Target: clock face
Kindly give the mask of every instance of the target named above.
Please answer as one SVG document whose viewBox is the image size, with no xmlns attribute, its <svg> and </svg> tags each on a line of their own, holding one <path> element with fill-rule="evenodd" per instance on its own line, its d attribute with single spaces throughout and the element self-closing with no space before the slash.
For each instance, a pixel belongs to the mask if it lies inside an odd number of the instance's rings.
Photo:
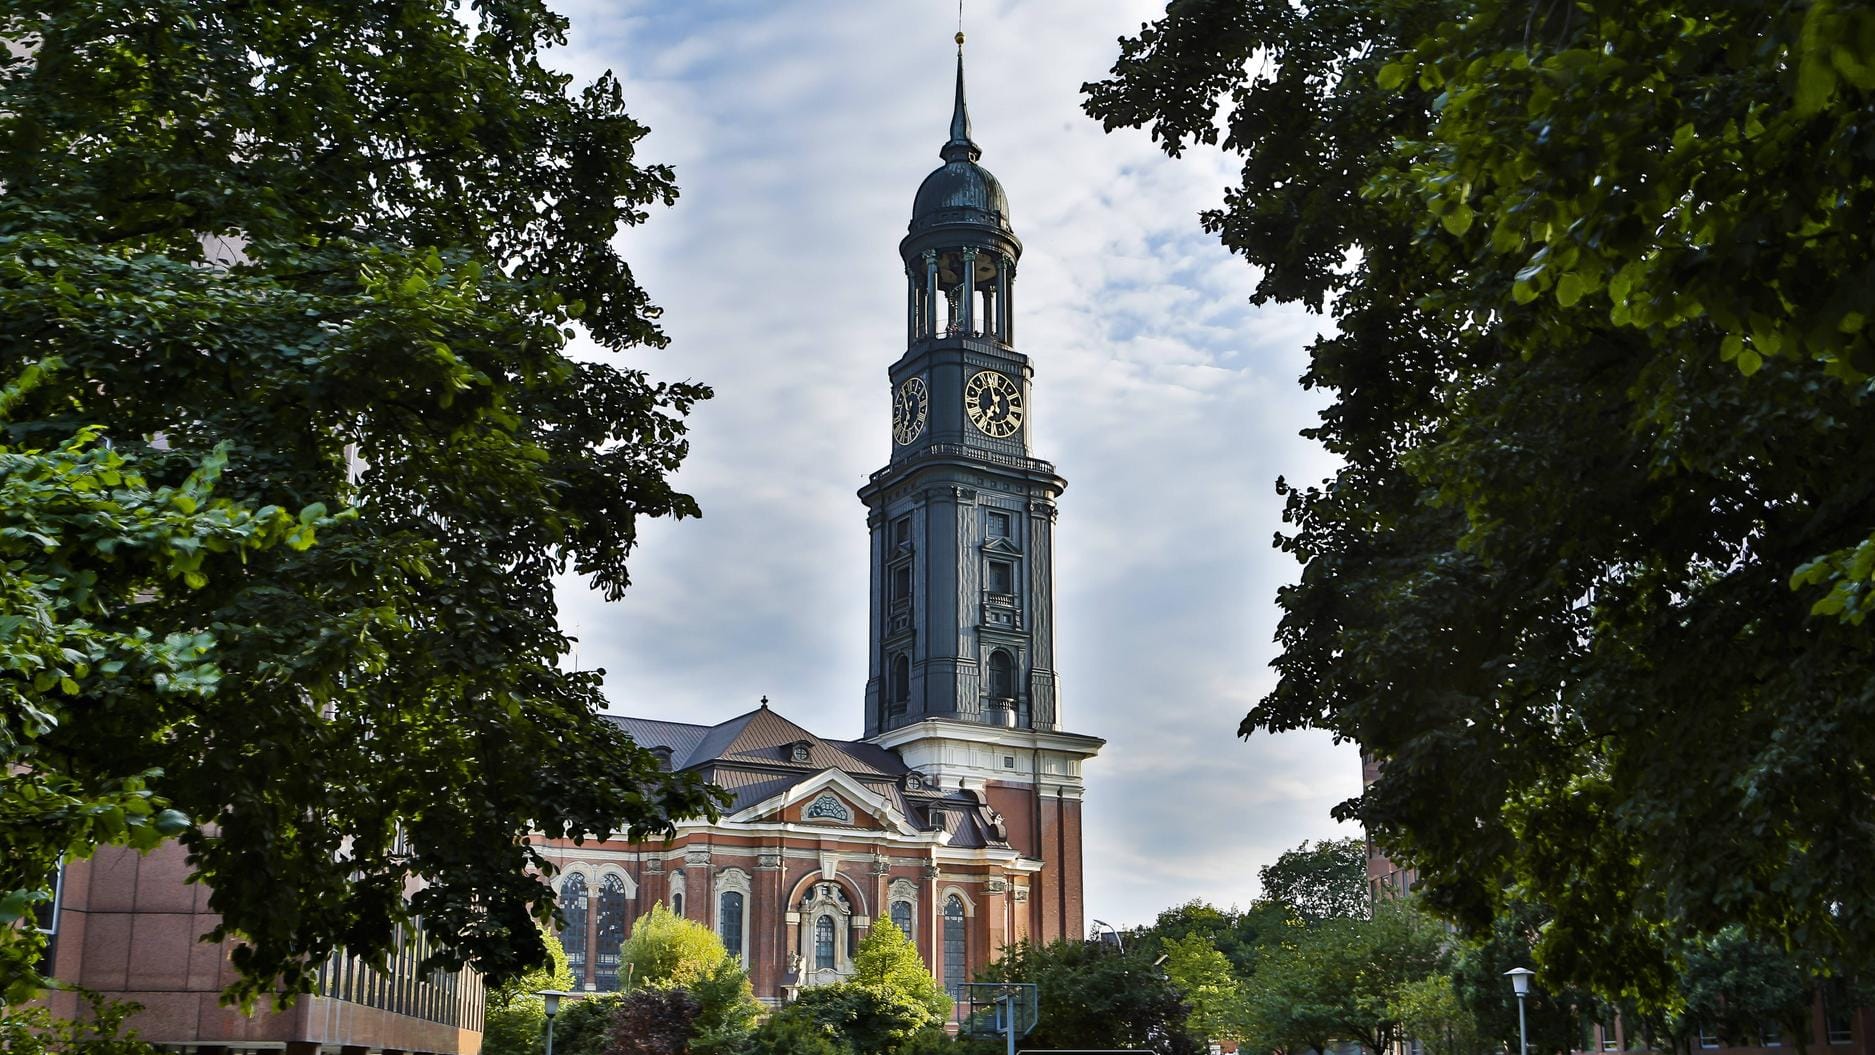
<svg viewBox="0 0 1875 1055">
<path fill-rule="evenodd" d="M 993 438 L 1006 438 L 1014 434 L 1020 427 L 1023 415 L 1022 394 L 1018 385 L 1004 374 L 994 371 L 982 371 L 971 377 L 965 387 L 965 408 L 971 422 L 984 434 Z"/>
<path fill-rule="evenodd" d="M 895 442 L 899 445 L 909 444 L 921 434 L 926 424 L 929 406 L 927 387 L 922 378 L 914 376 L 906 379 L 895 392 L 893 404 L 893 434 Z"/>
</svg>

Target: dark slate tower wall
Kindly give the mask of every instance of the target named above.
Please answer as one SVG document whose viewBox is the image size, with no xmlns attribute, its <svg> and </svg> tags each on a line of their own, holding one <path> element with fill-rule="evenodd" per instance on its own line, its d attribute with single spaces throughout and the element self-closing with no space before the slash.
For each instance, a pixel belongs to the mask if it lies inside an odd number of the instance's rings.
<svg viewBox="0 0 1875 1055">
<path fill-rule="evenodd" d="M 981 153 L 970 138 L 960 59 L 951 137 L 939 154 L 945 161 L 919 188 L 908 234 L 899 246 L 907 277 L 907 349 L 889 369 L 885 403 L 895 415 L 891 459 L 859 493 L 869 509 L 872 560 L 866 731 L 869 736 L 932 717 L 1021 729 L 1052 730 L 1058 727 L 1057 677 L 1054 670 L 1052 544 L 1056 499 L 1066 484 L 1049 463 L 1030 456 L 1032 363 L 1014 347 L 1016 278 L 1021 246 L 1010 223 L 1007 199 L 995 177 L 975 163 Z M 906 385 L 923 386 L 922 420 L 904 412 Z M 998 686 L 991 660 L 999 652 L 1009 658 L 1009 678 Z M 896 664 L 902 656 L 908 669 L 902 686 Z"/>
</svg>

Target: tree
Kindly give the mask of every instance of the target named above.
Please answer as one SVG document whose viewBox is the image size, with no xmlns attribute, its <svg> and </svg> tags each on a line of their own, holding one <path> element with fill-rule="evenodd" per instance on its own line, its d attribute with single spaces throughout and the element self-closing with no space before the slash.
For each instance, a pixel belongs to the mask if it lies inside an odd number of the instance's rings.
<svg viewBox="0 0 1875 1055">
<path fill-rule="evenodd" d="M 1199 1041 L 1187 1029 L 1188 1008 L 1177 989 L 1140 946 L 1122 952 L 1105 943 L 1063 940 L 1042 947 L 1025 942 L 1005 948 L 1001 957 L 983 971 L 984 980 L 1036 983 L 1040 1014 L 1036 1029 L 1023 1043 L 1036 1050 L 1149 1049 L 1164 1055 L 1190 1055 L 1202 1049 Z"/>
<path fill-rule="evenodd" d="M 719 936 L 706 926 L 677 915 L 660 901 L 635 921 L 621 949 L 621 969 L 632 985 L 690 989 L 730 958 Z"/>
<path fill-rule="evenodd" d="M 1372 919 L 1337 918 L 1292 928 L 1292 938 L 1267 955 L 1247 984 L 1245 1031 L 1260 1048 L 1294 1054 L 1310 1048 L 1325 1052 L 1328 1040 L 1354 1039 L 1371 1051 L 1385 1051 L 1401 1037 L 1400 1000 L 1407 987 L 1439 971 L 1443 965 L 1443 929 L 1411 904 L 1389 901 L 1376 906 Z"/>
<path fill-rule="evenodd" d="M 747 976 L 738 960 L 728 954 L 719 936 L 703 925 L 673 913 L 660 902 L 636 921 L 620 952 L 623 973 L 632 986 L 687 991 L 698 1003 L 687 1044 L 700 1054 L 734 1050 L 748 1034 L 760 1012 Z"/>
<path fill-rule="evenodd" d="M 1452 976 L 1437 972 L 1401 984 L 1390 1003 L 1390 1014 L 1399 1022 L 1402 1035 L 1418 1040 L 1428 1055 L 1477 1055 L 1493 1049 L 1474 1018 L 1460 1002 Z"/>
<path fill-rule="evenodd" d="M 690 1050 L 697 1055 L 730 1055 L 740 1051 L 761 1017 L 762 1005 L 755 999 L 749 978 L 739 962 L 729 957 L 694 982 L 691 991 L 700 1005 Z"/>
<path fill-rule="evenodd" d="M 613 1012 L 610 1051 L 614 1055 L 685 1055 L 689 1052 L 700 1007 L 694 996 L 680 988 L 649 988 L 636 990 L 626 995 Z"/>
<path fill-rule="evenodd" d="M 664 342 L 653 306 L 612 244 L 615 235 L 676 195 L 670 170 L 635 159 L 641 136 L 611 75 L 580 88 L 541 60 L 568 25 L 538 0 L 292 6 L 6 0 L 0 89 L 0 377 L 57 357 L 65 367 L 18 401 L 4 427 L 10 448 L 46 451 L 95 426 L 155 490 L 181 487 L 212 456 L 226 457 L 214 494 L 236 510 L 355 510 L 311 545 L 248 550 L 245 564 L 154 588 L 94 620 L 101 634 L 163 642 L 214 632 L 215 691 L 164 696 L 84 681 L 65 704 L 84 717 L 35 735 L 35 752 L 86 788 L 143 788 L 191 822 L 179 835 L 222 923 L 210 938 L 237 935 L 235 998 L 306 991 L 335 949 L 379 960 L 421 919 L 432 950 L 422 970 L 471 966 L 498 983 L 543 957 L 536 921 L 553 915 L 549 868 L 527 837 L 654 836 L 722 801 L 691 775 L 671 773 L 599 717 L 600 673 L 563 670 L 569 640 L 556 624 L 553 577 L 571 569 L 614 598 L 625 589 L 639 518 L 698 512 L 666 479 L 685 454 L 683 415 L 707 390 L 564 354 L 577 325 L 605 351 Z M 114 597 L 122 584 L 104 561 L 101 588 Z M 43 711 L 64 683 L 27 695 Z"/>
<path fill-rule="evenodd" d="M 841 1055 L 842 1050 L 829 1031 L 811 1016 L 790 1006 L 770 1015 L 751 1034 L 743 1050 L 744 1055 Z"/>
<path fill-rule="evenodd" d="M 1489 933 L 1460 942 L 1454 950 L 1450 974 L 1459 1003 L 1485 1037 L 1502 1050 L 1515 1050 L 1520 1038 L 1519 1003 L 1504 973 L 1514 968 L 1531 966 L 1536 939 L 1554 916 L 1541 906 L 1522 901 L 1511 901 L 1493 922 Z M 1587 1015 L 1594 1013 L 1600 1001 L 1589 991 L 1570 987 L 1546 975 L 1539 975 L 1523 1003 L 1524 1021 L 1532 1052 L 1566 1052 L 1581 1049 Z"/>
<path fill-rule="evenodd" d="M 608 993 L 563 1000 L 554 1023 L 554 1055 L 609 1055 L 610 1034 L 612 1018 L 623 998 L 620 994 Z M 485 1055 L 503 1055 L 488 1051 L 486 1039 L 484 1045 Z"/>
<path fill-rule="evenodd" d="M 1676 1040 L 1678 1049 L 1691 1052 L 1702 1026 L 1711 1028 L 1728 1043 L 1742 1047 L 1760 1044 L 1767 1028 L 1794 1038 L 1801 1047 L 1808 1037 L 1815 982 L 1788 953 L 1749 937 L 1741 927 L 1733 927 L 1684 949 L 1678 990 L 1684 1002 L 1677 1016 L 1666 1021 L 1662 1033 Z"/>
<path fill-rule="evenodd" d="M 1296 848 L 1282 853 L 1274 863 L 1260 868 L 1259 875 L 1262 897 L 1285 907 L 1306 921 L 1367 916 L 1369 908 L 1369 893 L 1366 881 L 1366 856 L 1363 843 L 1357 839 L 1320 840 L 1312 848 L 1307 840 Z"/>
<path fill-rule="evenodd" d="M 7 818 L 0 868 L 0 1004 L 24 1003 L 45 983 L 37 971 L 45 940 L 37 929 L 16 924 L 30 912 L 43 909 L 54 894 L 49 881 L 63 861 L 84 858 L 105 843 L 148 849 L 185 828 L 188 819 L 150 789 L 162 772 L 152 769 L 100 774 L 58 749 L 68 727 L 85 722 L 90 701 L 109 697 L 158 715 L 184 711 L 217 692 L 216 636 L 207 629 L 156 636 L 135 618 L 144 596 L 165 588 L 188 590 L 205 586 L 210 576 L 237 575 L 246 556 L 284 543 L 301 548 L 312 545 L 317 531 L 336 522 L 315 505 L 292 516 L 276 506 L 247 510 L 214 493 L 227 459 L 221 449 L 210 453 L 176 485 L 153 486 L 136 457 L 104 444 L 100 429 L 86 426 L 49 449 L 15 448 L 0 438 L 0 721 L 0 815 Z M 12 422 L 17 406 L 61 367 L 56 360 L 29 366 L 0 390 L 0 428 Z M 164 735 L 160 723 L 143 731 L 150 743 Z"/>
<path fill-rule="evenodd" d="M 1875 836 L 1856 823 L 1875 789 L 1875 727 L 1862 719 L 1875 643 L 1865 629 L 1875 510 L 1865 479 L 1875 418 L 1865 292 L 1875 247 L 1875 156 L 1863 148 L 1875 61 L 1875 12 L 1817 0 L 1768 9 L 1709 0 L 1535 5 L 1492 0 L 1295 5 L 1279 0 L 1173 0 L 1163 18 L 1122 43 L 1111 79 L 1086 86 L 1088 111 L 1110 128 L 1148 126 L 1170 155 L 1212 142 L 1243 157 L 1242 179 L 1201 222 L 1260 271 L 1254 301 L 1298 302 L 1333 316 L 1303 382 L 1333 397 L 1313 435 L 1342 463 L 1328 485 L 1295 488 L 1279 480 L 1290 528 L 1277 542 L 1303 564 L 1299 583 L 1280 592 L 1278 685 L 1245 719 L 1243 733 L 1317 727 L 1358 742 L 1385 769 L 1359 799 L 1340 808 L 1418 872 L 1428 902 L 1479 935 L 1509 898 L 1536 899 L 1555 913 L 1535 948 L 1547 979 L 1666 998 L 1676 979 L 1666 944 L 1742 924 L 1754 935 L 1800 948 L 1815 962 L 1875 959 Z"/>
<path fill-rule="evenodd" d="M 1194 900 L 1161 912 L 1150 927 L 1136 928 L 1127 937 L 1127 944 L 1140 943 L 1155 956 L 1167 952 L 1170 944 L 1193 935 L 1201 936 L 1229 960 L 1234 973 L 1242 979 L 1253 973 L 1264 943 L 1285 932 L 1292 917 L 1291 908 L 1270 900 L 1260 900 L 1246 909 L 1220 909 L 1200 900 Z"/>
<path fill-rule="evenodd" d="M 575 985 L 565 953 L 559 939 L 550 933 L 543 933 L 541 937 L 547 963 L 488 988 L 486 995 L 482 1055 L 537 1055 L 544 1051 L 545 1006 L 538 993 L 544 990 L 568 991 Z M 566 1007 L 570 1012 L 572 1001 Z"/>
<path fill-rule="evenodd" d="M 896 1052 L 909 1042 L 943 1026 L 944 1016 L 934 1013 L 931 1006 L 917 996 L 890 986 L 871 986 L 848 981 L 805 989 L 790 1007 L 815 1022 L 856 1055 L 879 1055 Z"/>
<path fill-rule="evenodd" d="M 896 926 L 876 926 L 870 928 L 854 954 L 849 983 L 879 992 L 894 992 L 927 1009 L 933 1025 L 940 1025 L 950 1016 L 952 1001 L 925 966 L 912 940 Z"/>
<path fill-rule="evenodd" d="M 1186 1027 L 1191 1034 L 1212 1041 L 1241 1041 L 1245 1035 L 1242 992 L 1229 960 L 1206 938 L 1194 933 L 1165 943 L 1164 971 L 1189 1006 Z"/>
</svg>

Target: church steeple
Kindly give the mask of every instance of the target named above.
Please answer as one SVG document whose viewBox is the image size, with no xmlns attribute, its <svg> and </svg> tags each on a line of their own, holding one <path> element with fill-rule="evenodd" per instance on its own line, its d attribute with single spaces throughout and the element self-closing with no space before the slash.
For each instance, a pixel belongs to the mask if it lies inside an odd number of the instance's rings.
<svg viewBox="0 0 1875 1055">
<path fill-rule="evenodd" d="M 907 277 L 907 345 L 891 369 L 893 443 L 889 462 L 861 492 L 873 529 L 871 668 L 867 730 L 875 735 L 935 718 L 1034 731 L 1059 729 L 1052 635 L 1052 533 L 1056 497 L 1066 485 L 1052 465 L 1029 454 L 1031 361 L 1014 347 L 1014 286 L 1022 247 L 1011 225 L 1008 199 L 999 181 L 981 165 L 966 104 L 960 34 L 950 136 L 939 153 L 944 163 L 924 179 L 915 197 L 908 233 L 899 246 Z"/>
<path fill-rule="evenodd" d="M 981 150 L 971 139 L 969 118 L 966 104 L 962 44 L 964 35 L 959 31 L 956 38 L 958 44 L 955 97 L 949 140 L 940 151 L 940 155 L 946 162 L 957 161 L 975 161 L 981 157 Z"/>
</svg>

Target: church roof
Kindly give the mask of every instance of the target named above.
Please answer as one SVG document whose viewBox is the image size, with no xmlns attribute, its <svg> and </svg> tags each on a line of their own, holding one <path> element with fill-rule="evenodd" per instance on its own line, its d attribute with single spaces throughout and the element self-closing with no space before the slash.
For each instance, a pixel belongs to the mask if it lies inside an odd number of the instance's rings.
<svg viewBox="0 0 1875 1055">
<path fill-rule="evenodd" d="M 926 177 L 915 196 L 911 226 L 913 230 L 940 223 L 980 223 L 1006 230 L 1010 228 L 1008 199 L 999 181 L 976 162 L 982 151 L 972 139 L 965 95 L 962 57 L 960 40 L 954 106 L 949 139 L 939 151 L 945 164 Z"/>
<path fill-rule="evenodd" d="M 729 814 L 767 800 L 830 769 L 842 771 L 888 801 L 901 815 L 927 830 L 945 830 L 948 846 L 981 847 L 1006 842 L 993 829 L 983 801 L 974 793 L 961 789 L 906 790 L 904 776 L 912 770 L 894 752 L 871 743 L 821 738 L 764 705 L 713 726 L 605 714 L 643 748 L 670 750 L 672 770 L 692 770 L 732 794 Z M 794 761 L 794 745 L 807 745 L 807 761 Z"/>
</svg>

